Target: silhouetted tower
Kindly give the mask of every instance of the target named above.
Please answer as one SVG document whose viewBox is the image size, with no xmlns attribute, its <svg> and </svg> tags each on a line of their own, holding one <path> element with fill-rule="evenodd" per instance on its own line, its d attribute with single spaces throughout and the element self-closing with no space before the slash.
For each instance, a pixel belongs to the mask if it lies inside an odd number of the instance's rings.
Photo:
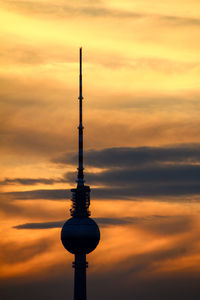
<svg viewBox="0 0 200 300">
<path fill-rule="evenodd" d="M 64 223 L 61 233 L 61 238 L 64 248 L 73 254 L 75 254 L 75 260 L 72 265 L 75 270 L 74 275 L 74 300 L 86 300 L 86 269 L 88 266 L 86 259 L 86 255 L 94 250 L 97 246 L 99 242 L 100 238 L 100 232 L 98 226 L 93 219 L 89 218 L 90 214 L 89 210 L 90 200 L 90 187 L 84 184 L 83 152 L 83 135 L 82 112 L 82 102 L 83 98 L 82 93 L 82 48 L 80 48 L 80 64 L 79 87 L 79 128 L 78 126 L 79 134 L 79 149 L 78 164 L 77 187 L 73 189 L 71 189 L 72 193 L 72 207 L 70 211 L 72 217 Z"/>
</svg>

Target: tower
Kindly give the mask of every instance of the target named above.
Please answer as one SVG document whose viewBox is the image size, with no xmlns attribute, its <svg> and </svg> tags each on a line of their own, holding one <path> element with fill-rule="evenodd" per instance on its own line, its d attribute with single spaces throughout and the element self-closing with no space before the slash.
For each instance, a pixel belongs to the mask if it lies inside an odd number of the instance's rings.
<svg viewBox="0 0 200 300">
<path fill-rule="evenodd" d="M 70 211 L 72 217 L 64 223 L 61 233 L 61 239 L 62 243 L 66 250 L 75 255 L 75 260 L 72 265 L 74 269 L 74 300 L 86 300 L 86 269 L 88 266 L 86 259 L 86 255 L 94 250 L 97 246 L 99 242 L 100 238 L 100 233 L 99 228 L 95 221 L 90 217 L 89 207 L 90 203 L 90 187 L 84 184 L 83 152 L 83 129 L 84 129 L 82 121 L 82 102 L 83 98 L 82 93 L 82 48 L 80 48 L 80 62 L 79 85 L 79 125 L 78 129 L 79 135 L 78 143 L 79 147 L 78 160 L 78 164 L 77 187 L 72 189 L 71 188 L 72 196 L 72 207 Z"/>
</svg>

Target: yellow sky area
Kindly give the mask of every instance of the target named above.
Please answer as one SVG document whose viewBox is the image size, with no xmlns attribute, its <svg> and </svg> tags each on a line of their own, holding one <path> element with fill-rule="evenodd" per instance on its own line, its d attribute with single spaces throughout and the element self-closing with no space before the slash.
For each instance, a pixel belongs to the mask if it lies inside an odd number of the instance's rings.
<svg viewBox="0 0 200 300">
<path fill-rule="evenodd" d="M 20 40 L 23 40 L 30 44 L 38 43 L 41 44 L 49 44 L 52 48 L 56 45 L 79 47 L 80 43 L 84 48 L 95 50 L 95 56 L 101 50 L 111 54 L 116 53 L 129 58 L 138 57 L 144 57 L 161 58 L 182 61 L 199 61 L 198 54 L 199 44 L 198 39 L 194 41 L 194 37 L 198 35 L 198 26 L 193 26 L 189 23 L 185 26 L 176 26 L 175 29 L 166 22 L 160 24 L 159 20 L 152 20 L 152 18 L 120 18 L 116 18 L 108 17 L 104 20 L 104 15 L 96 18 L 92 17 L 84 16 L 60 18 L 60 20 L 58 15 L 53 21 L 39 16 L 26 16 L 26 14 L 19 14 L 14 11 L 3 8 L 1 15 L 3 26 L 1 31 L 5 34 L 17 35 Z"/>
<path fill-rule="evenodd" d="M 107 147 L 113 146 L 117 147 L 121 145 L 125 146 L 133 146 L 135 147 L 144 145 L 151 145 L 156 146 L 161 145 L 192 142 L 198 141 L 199 137 L 198 126 L 195 125 L 195 119 L 196 112 L 192 123 L 190 116 L 186 116 L 178 118 L 178 115 L 173 114 L 160 113 L 150 116 L 148 114 L 147 119 L 145 114 L 141 114 L 141 120 L 140 117 L 140 113 L 138 112 L 137 116 L 129 111 L 129 115 L 126 115 L 127 119 L 120 123 L 120 113 L 115 115 L 113 112 L 106 118 L 104 118 L 104 123 L 99 123 L 95 126 L 91 126 L 92 122 L 87 121 L 87 133 L 85 134 L 88 148 L 101 144 Z M 103 132 L 108 134 L 101 135 L 97 136 L 95 132 Z M 89 136 L 93 137 L 92 140 L 88 138 Z M 132 120 L 128 123 L 129 118 Z"/>
<path fill-rule="evenodd" d="M 84 85 L 85 107 L 91 109 L 98 105 L 99 107 L 105 105 L 108 107 L 119 105 L 123 108 L 129 99 L 130 104 L 134 107 L 134 100 L 139 96 L 145 98 L 151 103 L 150 97 L 159 99 L 160 94 L 166 93 L 166 98 L 169 94 L 185 98 L 184 92 L 190 95 L 194 91 L 198 91 L 199 82 L 198 78 L 199 72 L 199 68 L 190 66 L 180 67 L 181 72 L 177 66 L 177 71 L 173 70 L 173 65 L 168 65 L 164 62 L 147 62 L 140 60 L 138 66 L 129 68 L 122 67 L 118 70 L 106 68 L 100 65 L 96 68 L 93 66 L 84 64 Z M 11 83 L 9 79 L 4 84 L 1 93 L 7 97 L 13 97 L 22 101 L 21 97 L 26 100 L 27 106 L 26 111 L 28 107 L 29 101 L 38 100 L 40 103 L 35 102 L 36 109 L 48 100 L 48 107 L 46 104 L 45 111 L 41 109 L 41 113 L 45 112 L 49 113 L 53 104 L 54 113 L 51 111 L 53 117 L 61 108 L 61 106 L 68 106 L 68 109 L 74 106 L 75 99 L 77 98 L 78 84 L 76 76 L 78 71 L 76 66 L 69 64 L 55 64 L 50 66 L 44 65 L 39 66 L 9 65 L 7 69 L 1 72 L 1 76 L 10 77 L 14 82 L 16 77 L 18 83 L 21 87 L 21 90 L 14 85 L 14 90 L 5 92 L 9 87 Z M 29 87 L 29 91 L 26 89 Z"/>
<path fill-rule="evenodd" d="M 199 89 L 199 43 L 197 38 L 198 26 L 194 26 L 189 22 L 183 26 L 174 26 L 154 18 L 113 18 L 111 13 L 104 21 L 104 15 L 96 17 L 81 15 L 64 18 L 55 15 L 53 20 L 39 14 L 26 14 L 19 9 L 23 3 L 15 4 L 18 10 L 11 6 L 4 6 L 1 12 L 2 27 L 1 34 L 4 41 L 4 62 L 1 69 L 1 76 L 8 79 L 8 83 L 4 81 L 4 96 L 29 99 L 38 99 L 37 105 L 47 100 L 52 102 L 51 108 L 47 107 L 34 111 L 32 106 L 29 110 L 20 109 L 16 116 L 16 122 L 13 114 L 10 123 L 20 131 L 24 131 L 26 127 L 32 128 L 31 120 L 37 117 L 37 132 L 32 132 L 33 136 L 38 133 L 44 141 L 45 133 L 47 146 L 49 139 L 48 132 L 54 132 L 53 138 L 60 150 L 65 147 L 61 141 L 64 131 L 71 131 L 71 127 L 62 126 L 62 121 L 66 120 L 59 111 L 58 100 L 66 101 L 68 114 L 67 118 L 68 124 L 77 122 L 70 117 L 73 101 L 77 96 L 78 87 L 77 64 L 75 57 L 79 58 L 77 48 L 82 44 L 84 48 L 84 95 L 89 102 L 92 94 L 91 102 L 85 104 L 86 109 L 101 105 L 107 108 L 113 104 L 123 106 L 124 99 L 127 94 L 131 97 L 138 95 L 159 95 L 163 92 L 173 94 L 180 90 L 180 97 L 186 91 L 194 91 Z M 160 144 L 167 142 L 194 142 L 199 138 L 195 125 L 187 131 L 191 133 L 184 138 L 181 130 L 174 138 L 169 126 L 168 132 L 162 133 L 157 136 L 158 142 L 152 142 L 152 138 L 157 131 L 155 127 L 148 130 L 145 125 L 134 139 L 134 146 L 146 143 Z M 116 131 L 112 130 L 115 139 L 107 138 L 111 143 L 104 142 L 104 137 L 98 136 L 88 147 L 113 144 L 115 146 L 122 144 L 133 145 L 132 133 L 128 132 L 122 140 L 116 141 L 118 127 Z M 132 4 L 126 1 L 130 11 L 132 7 L 138 11 L 147 7 L 157 8 L 157 14 L 162 13 L 166 9 L 166 5 L 155 0 L 149 4 L 145 1 L 141 2 L 136 1 Z M 122 116 L 118 111 L 117 118 L 122 123 L 128 118 L 134 118 L 138 121 L 140 115 L 134 116 L 129 110 L 122 121 Z M 93 110 L 101 124 L 106 124 L 107 116 L 101 112 Z M 179 5 L 169 1 L 167 15 L 178 10 Z M 8 93 L 9 85 L 16 80 L 23 82 L 24 87 L 16 87 Z M 122 2 L 110 2 L 105 5 L 112 8 L 117 6 L 122 10 Z M 189 6 L 186 0 L 181 6 L 180 15 Z M 185 102 L 181 110 L 185 110 L 188 114 L 188 108 Z M 67 86 L 68 91 L 59 92 L 58 86 L 62 89 Z M 141 131 L 146 132 L 145 136 L 141 137 Z M 117 93 L 121 95 L 120 100 L 116 98 Z M 73 139 L 69 139 L 68 145 L 72 144 Z M 111 91 L 115 93 L 114 97 L 110 97 Z M 128 106 L 132 105 L 133 101 L 129 100 Z M 59 127 L 54 125 L 59 119 Z M 95 99 L 95 95 L 98 95 L 98 104 Z M 95 125 L 90 131 L 94 134 Z M 178 112 L 176 111 L 176 122 L 178 118 Z M 10 106 L 7 110 L 14 111 Z M 64 1 L 58 4 L 64 6 Z M 198 3 L 194 2 L 194 9 Z M 88 121 L 91 114 L 87 114 Z M 54 91 L 52 94 L 52 86 L 54 86 Z M 56 4 L 52 0 L 50 4 Z M 89 5 L 85 1 L 83 5 Z M 44 117 L 44 109 L 47 113 Z M 16 129 L 12 132 L 16 135 Z M 6 4 L 11 5 L 11 1 Z"/>
<path fill-rule="evenodd" d="M 136 93 L 141 95 L 148 91 L 149 94 L 154 93 L 159 93 L 163 91 L 170 93 L 176 93 L 176 91 L 181 91 L 181 92 L 189 90 L 194 91 L 198 90 L 199 82 L 198 76 L 200 71 L 199 66 L 175 64 L 162 61 L 140 59 L 139 62 L 130 62 L 131 66 L 121 66 L 118 70 L 109 68 L 102 66 L 95 67 L 94 65 L 89 65 L 85 64 L 84 69 L 84 91 L 86 95 L 91 91 L 101 96 L 101 100 L 104 104 L 104 91 L 107 90 L 107 96 L 111 91 L 117 94 L 124 92 L 132 94 L 136 92 Z M 14 81 L 16 77 L 26 84 L 30 81 L 34 82 L 36 78 L 46 82 L 52 82 L 54 86 L 56 81 L 58 85 L 62 84 L 61 89 L 65 86 L 71 88 L 77 82 L 75 75 L 77 72 L 77 66 L 70 64 L 60 63 L 36 65 L 31 66 L 27 65 L 10 65 L 5 69 L 1 71 L 1 76 L 12 77 Z M 71 101 L 76 98 L 77 95 L 75 91 L 74 92 Z M 69 100 L 69 95 L 65 97 L 68 102 Z M 49 99 L 50 101 L 52 97 L 50 94 Z M 47 98 L 47 95 L 42 97 Z"/>
<path fill-rule="evenodd" d="M 158 145 L 182 142 L 198 142 L 199 138 L 198 123 L 198 101 L 191 102 L 178 101 L 174 103 L 172 98 L 169 108 L 167 98 L 163 103 L 158 100 L 147 101 L 131 99 L 125 105 L 124 109 L 117 110 L 117 108 L 110 110 L 111 103 L 108 104 L 109 110 L 106 108 L 98 110 L 93 107 L 92 98 L 86 99 L 84 109 L 85 117 L 84 121 L 85 129 L 85 148 L 104 148 L 110 146 L 123 146 Z M 5 114 L 3 117 L 4 123 L 2 127 L 2 139 L 1 148 L 6 154 L 13 153 L 12 147 L 16 148 L 14 154 L 23 153 L 23 157 L 20 158 L 19 163 L 27 162 L 26 155 L 30 156 L 34 156 L 42 155 L 46 161 L 54 157 L 63 152 L 77 149 L 77 132 L 76 125 L 78 124 L 77 107 L 78 101 L 73 99 L 69 99 L 65 104 L 61 103 L 57 104 L 55 99 L 54 104 L 41 106 L 33 105 L 28 103 L 12 109 L 13 113 L 5 119 Z M 123 107 L 123 98 L 121 104 L 118 99 L 117 105 Z M 2 106 L 7 111 L 6 104 Z M 110 101 L 114 103 L 114 96 Z M 70 108 L 73 103 L 73 109 Z M 128 108 L 126 106 L 133 106 Z"/>
</svg>

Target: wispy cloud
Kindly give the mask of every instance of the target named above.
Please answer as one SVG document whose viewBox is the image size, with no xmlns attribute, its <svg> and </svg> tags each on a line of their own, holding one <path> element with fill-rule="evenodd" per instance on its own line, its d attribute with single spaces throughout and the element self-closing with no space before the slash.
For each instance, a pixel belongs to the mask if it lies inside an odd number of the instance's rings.
<svg viewBox="0 0 200 300">
<path fill-rule="evenodd" d="M 11 199 L 12 200 L 22 200 L 39 199 L 58 200 L 63 200 L 69 198 L 70 198 L 70 190 L 64 189 L 41 189 L 39 190 L 20 191 L 14 192 L 1 193 L 0 196 L 5 197 L 5 196 Z"/>
<path fill-rule="evenodd" d="M 58 221 L 56 222 L 46 222 L 30 223 L 26 223 L 14 226 L 14 228 L 19 229 L 47 229 L 58 228 L 62 227 L 62 226 L 64 223 L 64 221 Z"/>
<path fill-rule="evenodd" d="M 99 218 L 94 218 L 95 221 L 102 226 L 119 225 L 125 225 L 134 223 L 138 223 L 141 219 L 136 217 L 118 218 L 113 218 L 97 217 Z M 63 221 L 49 222 L 44 222 L 26 223 L 14 226 L 14 228 L 19 229 L 47 229 L 58 228 L 62 227 L 65 221 L 64 219 Z"/>
<path fill-rule="evenodd" d="M 105 7 L 101 2 L 95 2 L 95 4 L 91 1 L 86 2 L 86 3 L 78 1 L 78 3 L 73 3 L 66 0 L 66 4 L 60 3 L 36 2 L 28 1 L 30 2 L 20 1 L 7 1 L 1 4 L 7 6 L 22 13 L 28 13 L 32 15 L 44 15 L 54 17 L 75 17 L 79 16 L 98 17 L 122 18 L 139 18 L 144 15 L 134 12 L 128 11 L 122 11 Z"/>
<path fill-rule="evenodd" d="M 179 16 L 171 15 L 172 16 L 162 15 L 164 16 L 160 16 L 160 20 L 165 22 L 166 24 L 174 26 L 200 26 L 200 18 L 183 17 Z"/>
<path fill-rule="evenodd" d="M 130 10 L 109 8 L 101 1 L 96 1 L 95 4 L 91 1 L 78 1 L 74 2 L 66 1 L 65 4 L 62 2 L 44 2 L 36 1 L 38 2 L 28 1 L 11 1 L 7 0 L 5 1 L 1 1 L 2 5 L 11 9 L 18 11 L 22 13 L 27 13 L 33 15 L 42 15 L 47 17 L 49 16 L 54 18 L 77 17 L 90 17 L 95 18 L 102 17 L 107 18 L 130 19 L 132 20 L 140 18 L 149 18 L 166 23 L 166 24 L 176 26 L 200 26 L 200 18 L 184 17 L 176 15 L 151 14 Z"/>
<path fill-rule="evenodd" d="M 0 185 L 11 185 L 15 184 L 24 185 L 35 185 L 39 184 L 52 185 L 52 184 L 66 182 L 66 180 L 62 178 L 57 179 L 51 178 L 5 178 L 4 180 L 0 181 Z"/>
<path fill-rule="evenodd" d="M 10 244 L 10 243 L 1 242 L 1 250 L 0 259 L 1 263 L 9 265 L 12 265 L 16 263 L 21 263 L 29 260 L 44 252 L 46 252 L 49 247 L 51 242 L 46 239 L 45 237 L 45 239 L 33 241 L 32 242 L 22 243 L 13 242 L 13 246 L 15 250 L 15 255 L 13 255 L 13 249 Z"/>
</svg>

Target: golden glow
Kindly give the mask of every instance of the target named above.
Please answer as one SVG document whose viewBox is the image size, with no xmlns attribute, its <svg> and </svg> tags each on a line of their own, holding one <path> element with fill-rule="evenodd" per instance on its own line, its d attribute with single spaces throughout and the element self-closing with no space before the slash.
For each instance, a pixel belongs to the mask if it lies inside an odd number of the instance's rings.
<svg viewBox="0 0 200 300">
<path fill-rule="evenodd" d="M 179 271 L 183 268 L 198 268 L 199 262 L 198 247 L 193 253 L 193 246 L 188 249 L 187 241 L 194 240 L 199 233 L 198 226 L 196 227 L 198 213 L 194 213 L 191 205 L 174 204 L 154 202 L 140 202 L 104 201 L 93 201 L 93 217 L 103 216 L 105 218 L 119 218 L 124 219 L 132 217 L 134 219 L 130 223 L 119 225 L 108 225 L 101 227 L 101 241 L 99 246 L 91 256 L 91 261 L 95 260 L 95 269 L 101 272 L 103 264 L 106 269 L 112 269 L 114 265 L 119 264 L 128 258 L 131 261 L 144 256 L 148 257 L 154 253 L 169 251 L 181 251 L 185 246 L 185 251 L 178 257 L 167 258 L 157 262 L 151 272 Z M 16 276 L 19 274 L 29 274 L 29 276 L 34 276 L 48 269 L 50 265 L 59 267 L 60 265 L 71 262 L 72 258 L 71 254 L 66 255 L 59 240 L 60 228 L 56 229 L 16 229 L 12 227 L 26 223 L 31 223 L 33 219 L 31 215 L 31 211 L 35 211 L 34 220 L 36 223 L 58 221 L 64 220 L 70 216 L 65 214 L 65 208 L 69 209 L 65 202 L 57 203 L 50 201 L 20 201 L 16 204 L 29 215 L 29 218 L 13 216 L 8 219 L 3 217 L 1 229 L 2 259 L 6 254 L 8 258 L 1 262 L 1 277 Z M 192 225 L 185 231 L 184 227 L 180 232 L 179 223 L 189 219 Z M 13 254 L 10 245 L 16 252 L 16 258 L 12 258 Z M 200 209 L 199 205 L 196 204 L 195 212 Z"/>
<path fill-rule="evenodd" d="M 84 144 L 85 149 L 98 149 L 118 147 L 132 147 L 157 146 L 181 144 L 198 144 L 200 140 L 199 99 L 200 54 L 199 21 L 200 2 L 195 0 L 160 1 L 156 0 L 131 0 L 85 1 L 53 0 L 15 1 L 4 0 L 0 2 L 0 32 L 1 42 L 0 75 L 1 122 L 0 133 L 1 154 L 0 195 L 1 234 L 0 277 L 7 280 L 22 278 L 30 279 L 55 276 L 70 272 L 73 256 L 65 252 L 60 242 L 60 224 L 69 217 L 70 200 L 61 199 L 39 199 L 29 196 L 25 200 L 22 193 L 16 200 L 12 193 L 45 190 L 68 189 L 72 187 L 71 182 L 64 182 L 65 173 L 76 171 L 76 165 L 55 164 L 54 159 L 65 154 L 69 155 L 77 151 L 78 95 L 78 47 L 83 46 Z M 101 275 L 105 272 L 130 271 L 129 280 L 134 276 L 171 276 L 175 273 L 186 274 L 194 274 L 200 270 L 199 216 L 200 208 L 198 195 L 154 197 L 149 196 L 111 200 L 108 196 L 99 200 L 91 195 L 91 205 L 92 217 L 97 218 L 101 228 L 101 242 L 95 251 L 87 257 L 91 266 L 89 272 Z M 21 179 L 54 179 L 53 183 L 38 182 L 34 184 L 21 184 L 17 181 L 4 184 L 4 180 Z M 86 166 L 86 171 L 98 173 L 110 168 L 90 167 Z M 93 188 L 103 187 L 103 184 L 94 184 Z M 49 226 L 54 228 L 43 229 L 44 223 Z M 27 229 L 19 229 L 19 225 L 27 226 Z M 188 161 L 180 163 L 187 165 Z"/>
</svg>

